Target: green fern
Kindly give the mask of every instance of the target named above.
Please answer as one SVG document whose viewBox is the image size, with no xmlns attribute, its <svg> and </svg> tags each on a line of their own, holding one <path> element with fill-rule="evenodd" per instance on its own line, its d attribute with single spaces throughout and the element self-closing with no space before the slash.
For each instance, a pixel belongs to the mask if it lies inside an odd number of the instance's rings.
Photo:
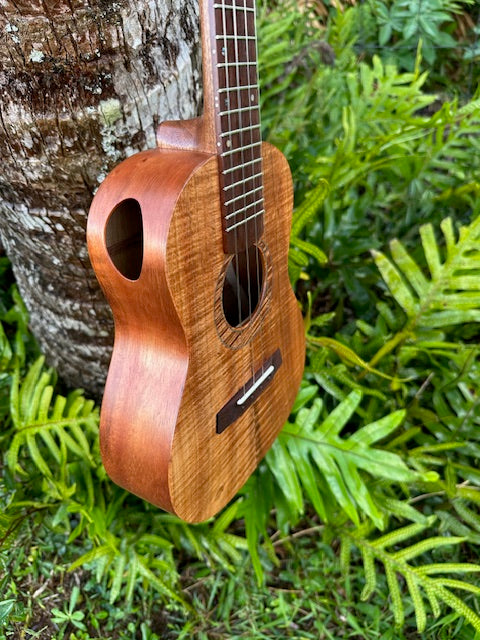
<svg viewBox="0 0 480 640">
<path fill-rule="evenodd" d="M 21 465 L 22 454 L 32 461 L 40 473 L 48 479 L 53 479 L 53 466 L 63 467 L 72 456 L 94 468 L 97 464 L 91 452 L 92 443 L 98 432 L 98 412 L 93 401 L 85 399 L 81 391 L 73 391 L 66 397 L 54 393 L 54 373 L 50 370 L 44 371 L 44 358 L 40 357 L 30 368 L 22 383 L 19 371 L 15 372 L 11 388 L 10 409 L 14 433 L 6 458 L 7 464 L 12 473 L 25 473 Z"/>
<path fill-rule="evenodd" d="M 299 237 L 307 224 L 313 220 L 328 194 L 328 183 L 324 180 L 320 180 L 316 187 L 311 190 L 308 195 L 302 203 L 295 211 L 293 215 L 290 243 L 289 262 L 289 276 L 293 285 L 298 279 L 307 277 L 303 270 L 308 266 L 310 257 L 316 260 L 318 264 L 323 265 L 327 263 L 328 259 L 324 252 L 316 245 Z"/>
<path fill-rule="evenodd" d="M 439 603 L 442 602 L 467 619 L 477 631 L 480 631 L 480 616 L 452 591 L 452 589 L 464 590 L 479 596 L 480 586 L 448 577 L 432 577 L 441 574 L 472 574 L 480 572 L 480 565 L 460 563 L 420 564 L 416 566 L 410 562 L 425 554 L 450 545 L 455 546 L 463 542 L 466 538 L 455 536 L 437 536 L 426 538 L 407 547 L 398 547 L 403 543 L 426 532 L 427 528 L 433 524 L 436 519 L 433 515 L 426 524 L 416 523 L 391 532 L 378 538 L 371 538 L 362 530 L 351 532 L 344 528 L 340 534 L 342 549 L 343 567 L 346 573 L 350 563 L 352 546 L 359 548 L 362 554 L 366 582 L 361 598 L 366 601 L 377 589 L 376 562 L 383 565 L 387 579 L 395 621 L 398 628 L 403 625 L 405 615 L 401 587 L 396 575 L 402 576 L 409 592 L 414 607 L 418 632 L 424 632 L 426 625 L 426 616 L 425 599 L 429 602 L 434 616 L 438 617 L 440 613 Z"/>
<path fill-rule="evenodd" d="M 426 224 L 420 228 L 421 242 L 430 273 L 430 278 L 426 277 L 419 266 L 398 240 L 390 242 L 391 260 L 378 250 L 372 252 L 376 264 L 392 295 L 405 313 L 408 320 L 403 330 L 404 338 L 421 329 L 443 329 L 444 327 L 472 322 L 480 322 L 480 282 L 478 276 L 478 270 L 480 263 L 480 253 L 478 246 L 480 235 L 480 216 L 468 226 L 460 228 L 457 241 L 451 218 L 447 218 L 440 224 L 445 243 L 445 257 L 442 261 L 441 251 L 435 239 L 432 225 Z"/>
<path fill-rule="evenodd" d="M 384 514 L 372 495 L 364 475 L 391 482 L 434 481 L 438 476 L 433 472 L 418 473 L 409 468 L 398 454 L 373 446 L 393 433 L 405 419 L 405 411 L 397 411 L 358 429 L 352 434 L 342 438 L 341 432 L 358 409 L 362 396 L 360 391 L 354 390 L 325 418 L 321 418 L 323 403 L 320 398 L 315 398 L 311 407 L 304 407 L 298 411 L 295 423 L 288 423 L 266 457 L 267 464 L 275 478 L 288 506 L 288 515 L 284 519 L 296 522 L 303 512 L 304 492 L 323 521 L 329 521 L 334 510 L 331 505 L 326 509 L 325 501 L 336 503 L 355 524 L 360 525 L 360 513 L 365 514 L 381 530 L 385 524 Z"/>
</svg>

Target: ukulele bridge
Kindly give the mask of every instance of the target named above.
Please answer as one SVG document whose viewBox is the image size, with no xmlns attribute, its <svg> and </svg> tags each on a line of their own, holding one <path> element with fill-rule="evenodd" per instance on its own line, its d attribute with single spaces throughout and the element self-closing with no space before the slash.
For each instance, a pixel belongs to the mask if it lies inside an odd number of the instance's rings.
<svg viewBox="0 0 480 640">
<path fill-rule="evenodd" d="M 230 425 L 238 419 L 253 403 L 261 394 L 273 379 L 278 369 L 282 363 L 282 359 L 280 349 L 277 349 L 262 365 L 255 373 L 224 406 L 217 414 L 216 419 L 216 431 L 219 435 Z"/>
</svg>

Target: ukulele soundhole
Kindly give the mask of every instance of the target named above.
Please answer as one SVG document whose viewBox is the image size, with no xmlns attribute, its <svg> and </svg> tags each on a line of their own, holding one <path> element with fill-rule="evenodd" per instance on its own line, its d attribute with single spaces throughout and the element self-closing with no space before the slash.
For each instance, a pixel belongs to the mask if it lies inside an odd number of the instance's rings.
<svg viewBox="0 0 480 640">
<path fill-rule="evenodd" d="M 117 270 L 126 278 L 130 280 L 137 280 L 141 274 L 143 259 L 143 225 L 141 207 L 137 200 L 130 198 L 119 203 L 113 210 L 108 219 L 105 230 L 105 242 L 109 256 Z"/>
<path fill-rule="evenodd" d="M 217 283 L 214 302 L 215 324 L 219 338 L 224 345 L 232 349 L 238 349 L 250 342 L 261 327 L 269 308 L 272 294 L 272 280 L 273 274 L 271 257 L 266 243 L 261 239 L 257 245 L 251 246 L 246 250 L 227 258 L 224 264 Z"/>
<path fill-rule="evenodd" d="M 262 254 L 259 248 L 254 245 L 234 255 L 230 261 L 225 272 L 222 303 L 226 321 L 233 327 L 238 327 L 249 320 L 255 312 L 262 294 L 264 279 L 264 263 Z"/>
</svg>

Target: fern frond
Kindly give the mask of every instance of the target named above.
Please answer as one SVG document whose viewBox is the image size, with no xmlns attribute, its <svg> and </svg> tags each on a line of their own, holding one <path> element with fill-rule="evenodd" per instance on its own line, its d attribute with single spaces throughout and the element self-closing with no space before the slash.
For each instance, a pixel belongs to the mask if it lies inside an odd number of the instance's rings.
<svg viewBox="0 0 480 640">
<path fill-rule="evenodd" d="M 29 369 L 22 383 L 18 371 L 14 375 L 11 391 L 10 408 L 14 430 L 14 435 L 7 454 L 7 465 L 12 472 L 22 470 L 19 466 L 19 458 L 23 451 L 44 477 L 52 478 L 52 467 L 60 468 L 70 453 L 91 466 L 96 466 L 91 449 L 98 427 L 98 411 L 92 401 L 86 399 L 77 391 L 72 392 L 66 397 L 54 394 L 54 373 L 50 370 L 44 371 L 44 358 L 39 358 Z"/>
<path fill-rule="evenodd" d="M 430 281 L 426 278 L 420 268 L 397 239 L 390 242 L 391 259 L 377 251 L 371 251 L 378 268 L 392 295 L 407 315 L 408 321 L 404 331 L 417 329 L 421 327 L 438 329 L 446 326 L 480 321 L 480 281 L 477 274 L 478 264 L 476 253 L 480 236 L 480 217 L 477 217 L 469 226 L 460 228 L 458 240 L 456 240 L 451 219 L 447 218 L 440 224 L 446 243 L 446 257 L 442 263 L 439 250 L 431 225 L 425 225 L 420 229 L 422 246 L 430 272 Z"/>
<path fill-rule="evenodd" d="M 422 476 L 408 467 L 398 454 L 373 446 L 379 441 L 389 436 L 399 427 L 405 416 L 404 411 L 397 411 L 362 427 L 347 437 L 341 437 L 341 432 L 355 413 L 358 413 L 362 395 L 358 390 L 354 390 L 327 415 L 322 417 L 323 403 L 319 398 L 315 399 L 310 407 L 302 407 L 297 413 L 295 423 L 288 423 L 266 457 L 266 461 L 288 505 L 291 521 L 295 522 L 303 511 L 304 493 L 310 498 L 322 520 L 328 521 L 329 516 L 325 503 L 334 501 L 355 524 L 360 524 L 359 512 L 365 513 L 377 527 L 384 528 L 384 514 L 371 493 L 367 480 L 368 476 L 383 479 L 410 482 L 434 477 L 429 472 Z"/>
<path fill-rule="evenodd" d="M 440 602 L 446 604 L 459 614 L 467 619 L 477 631 L 480 630 L 480 616 L 452 592 L 451 589 L 460 589 L 476 594 L 480 592 L 480 587 L 459 580 L 446 577 L 430 577 L 435 574 L 462 573 L 475 573 L 480 571 L 480 565 L 461 563 L 428 564 L 413 566 L 409 561 L 422 554 L 445 545 L 458 545 L 465 539 L 458 537 L 438 537 L 428 538 L 398 551 L 389 549 L 425 532 L 427 526 L 417 523 L 400 529 L 375 539 L 370 539 L 361 531 L 353 532 L 343 529 L 341 533 L 342 544 L 349 544 L 342 539 L 346 538 L 361 550 L 366 576 L 366 585 L 362 596 L 370 596 L 375 589 L 376 578 L 372 577 L 372 570 L 375 571 L 375 560 L 383 565 L 387 580 L 396 626 L 402 626 L 404 619 L 404 611 L 400 584 L 397 578 L 397 574 L 403 577 L 411 597 L 415 612 L 418 631 L 424 632 L 427 620 L 423 593 L 427 597 L 435 617 L 440 614 Z"/>
</svg>

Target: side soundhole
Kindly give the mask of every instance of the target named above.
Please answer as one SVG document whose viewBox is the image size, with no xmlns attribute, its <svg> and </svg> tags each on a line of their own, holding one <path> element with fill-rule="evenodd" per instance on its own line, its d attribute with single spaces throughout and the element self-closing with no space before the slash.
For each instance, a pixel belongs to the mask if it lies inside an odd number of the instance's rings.
<svg viewBox="0 0 480 640">
<path fill-rule="evenodd" d="M 224 316 L 230 327 L 239 327 L 250 319 L 254 314 L 260 302 L 264 285 L 264 258 L 260 249 L 255 245 L 234 255 L 230 261 L 225 272 L 222 300 Z"/>
<path fill-rule="evenodd" d="M 117 205 L 109 216 L 105 231 L 105 240 L 108 253 L 114 265 L 123 276 L 131 280 L 137 280 L 141 274 L 143 259 L 143 225 L 141 207 L 136 199 L 126 199 Z"/>
</svg>

